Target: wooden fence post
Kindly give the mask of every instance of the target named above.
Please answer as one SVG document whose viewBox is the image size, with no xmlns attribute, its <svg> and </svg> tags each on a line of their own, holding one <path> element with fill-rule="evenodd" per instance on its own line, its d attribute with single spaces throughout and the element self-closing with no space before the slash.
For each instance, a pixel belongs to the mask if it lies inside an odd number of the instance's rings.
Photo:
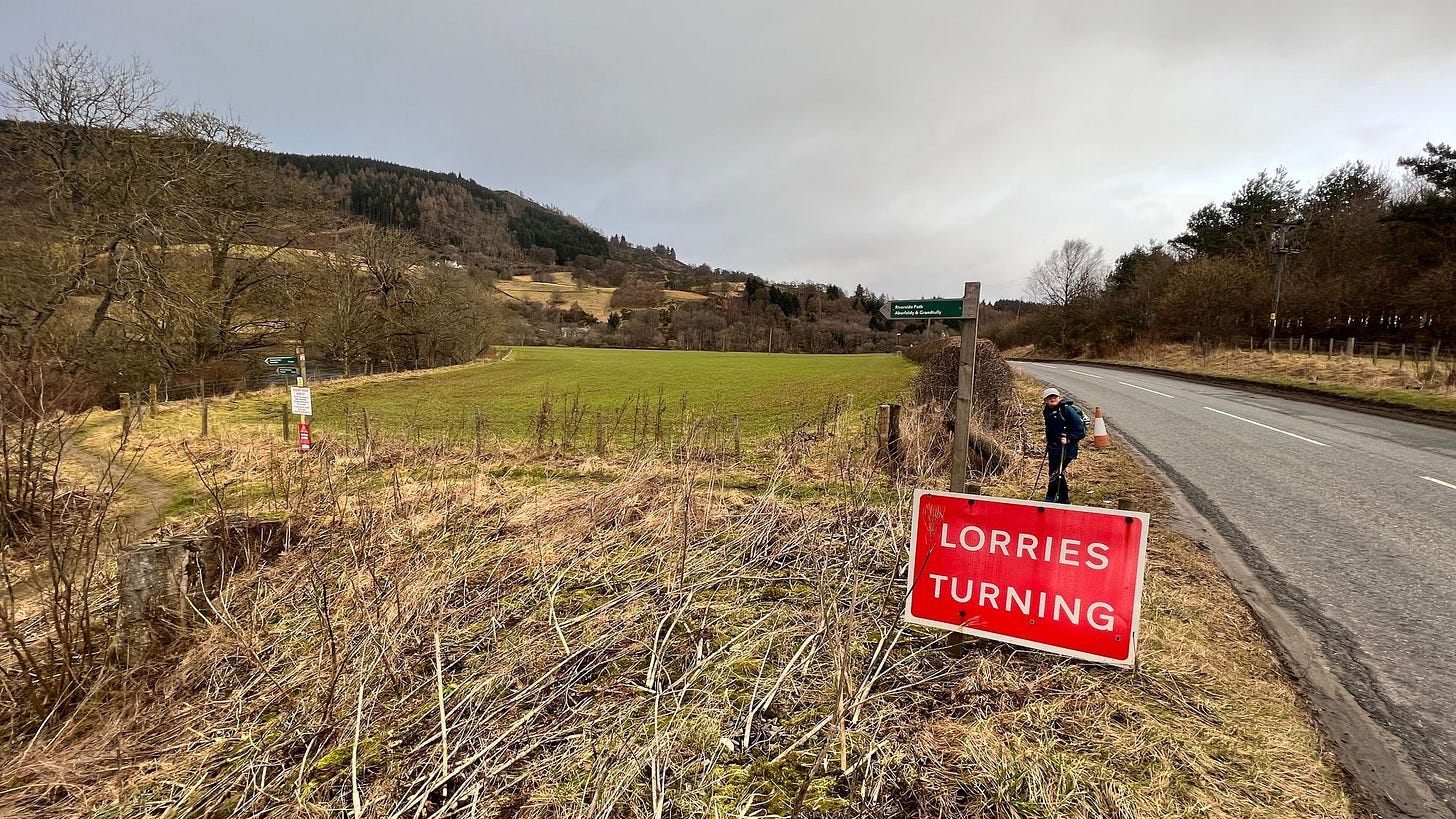
<svg viewBox="0 0 1456 819">
<path fill-rule="evenodd" d="M 1346 345 L 1346 357 L 1354 357 L 1356 348 L 1356 337 L 1348 337 Z"/>
<path fill-rule="evenodd" d="M 741 439 L 740 416 L 736 413 L 733 417 L 734 445 L 734 457 L 737 458 L 741 456 Z"/>
<path fill-rule="evenodd" d="M 475 459 L 481 459 L 483 446 L 483 416 L 481 410 L 476 410 L 475 415 Z"/>
<path fill-rule="evenodd" d="M 157 414 L 158 394 L 158 384 L 152 383 L 149 388 L 149 417 L 155 418 Z"/>
<path fill-rule="evenodd" d="M 367 407 L 362 409 L 363 427 L 363 432 L 364 438 L 363 445 L 366 464 L 370 458 L 372 451 L 372 433 L 369 413 Z"/>
<path fill-rule="evenodd" d="M 208 433 L 208 406 L 204 380 L 199 380 L 199 391 L 201 406 L 201 426 L 200 437 L 207 437 Z"/>
<path fill-rule="evenodd" d="M 128 437 L 131 431 L 132 425 L 132 410 L 130 393 L 122 392 L 119 395 L 122 424 L 122 438 L 124 439 Z"/>
<path fill-rule="evenodd" d="M 1333 359 L 1334 347 L 1334 340 L 1332 336 L 1329 340 L 1329 350 L 1328 357 Z"/>
<path fill-rule="evenodd" d="M 897 474 L 900 466 L 900 419 L 901 405 L 890 403 L 878 405 L 878 430 L 877 457 L 891 474 Z"/>
<path fill-rule="evenodd" d="M 290 403 L 286 401 L 281 404 L 282 435 L 285 442 L 291 440 L 290 417 Z"/>
<path fill-rule="evenodd" d="M 1405 355 L 1406 344 L 1402 343 L 1399 348 L 1398 369 L 1403 371 L 1403 366 Z"/>
</svg>

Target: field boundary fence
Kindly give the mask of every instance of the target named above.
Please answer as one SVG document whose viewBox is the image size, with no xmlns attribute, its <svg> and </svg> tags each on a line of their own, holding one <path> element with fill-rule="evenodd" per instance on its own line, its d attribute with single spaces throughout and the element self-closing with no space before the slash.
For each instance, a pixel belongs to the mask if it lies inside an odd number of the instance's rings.
<svg viewBox="0 0 1456 819">
<path fill-rule="evenodd" d="M 1265 337 L 1248 336 L 1207 339 L 1195 336 L 1193 346 L 1198 353 L 1207 354 L 1220 350 L 1236 349 L 1269 355 L 1364 359 L 1376 364 L 1393 364 L 1399 368 L 1408 365 L 1413 369 L 1442 367 L 1448 369 L 1456 368 L 1456 345 L 1445 345 L 1438 341 L 1428 344 L 1405 343 L 1380 340 L 1361 340 L 1357 335 L 1342 338 L 1311 336 Z"/>
</svg>

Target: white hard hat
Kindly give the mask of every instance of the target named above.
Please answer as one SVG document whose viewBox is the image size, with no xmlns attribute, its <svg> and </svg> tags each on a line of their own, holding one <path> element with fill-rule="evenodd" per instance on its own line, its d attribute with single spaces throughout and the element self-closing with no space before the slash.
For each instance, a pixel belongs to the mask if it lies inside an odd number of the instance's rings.
<svg viewBox="0 0 1456 819">
<path fill-rule="evenodd" d="M 1042 392 L 1042 399 L 1044 400 L 1049 397 L 1054 396 L 1060 397 L 1060 393 L 1058 389 L 1054 387 L 1049 387 Z"/>
</svg>

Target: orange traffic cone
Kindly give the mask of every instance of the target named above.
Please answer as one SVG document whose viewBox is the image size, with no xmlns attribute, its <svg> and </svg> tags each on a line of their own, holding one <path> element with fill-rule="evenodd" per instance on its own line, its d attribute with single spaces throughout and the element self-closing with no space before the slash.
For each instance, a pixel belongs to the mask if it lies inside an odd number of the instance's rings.
<svg viewBox="0 0 1456 819">
<path fill-rule="evenodd" d="M 1100 407 L 1094 407 L 1094 439 L 1093 443 L 1096 448 L 1107 448 L 1111 445 L 1103 415 Z"/>
</svg>

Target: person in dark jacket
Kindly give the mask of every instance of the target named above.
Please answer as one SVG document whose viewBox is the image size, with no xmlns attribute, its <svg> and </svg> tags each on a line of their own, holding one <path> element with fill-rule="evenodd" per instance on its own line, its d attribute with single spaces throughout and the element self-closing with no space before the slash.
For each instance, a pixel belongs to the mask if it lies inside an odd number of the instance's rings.
<svg viewBox="0 0 1456 819">
<path fill-rule="evenodd" d="M 1062 397 L 1058 388 L 1050 387 L 1043 391 L 1043 415 L 1045 423 L 1049 480 L 1045 502 L 1052 503 L 1070 503 L 1069 487 L 1065 475 L 1066 467 L 1078 456 L 1078 443 L 1086 434 L 1086 426 L 1080 414 L 1071 408 L 1073 401 Z"/>
</svg>

